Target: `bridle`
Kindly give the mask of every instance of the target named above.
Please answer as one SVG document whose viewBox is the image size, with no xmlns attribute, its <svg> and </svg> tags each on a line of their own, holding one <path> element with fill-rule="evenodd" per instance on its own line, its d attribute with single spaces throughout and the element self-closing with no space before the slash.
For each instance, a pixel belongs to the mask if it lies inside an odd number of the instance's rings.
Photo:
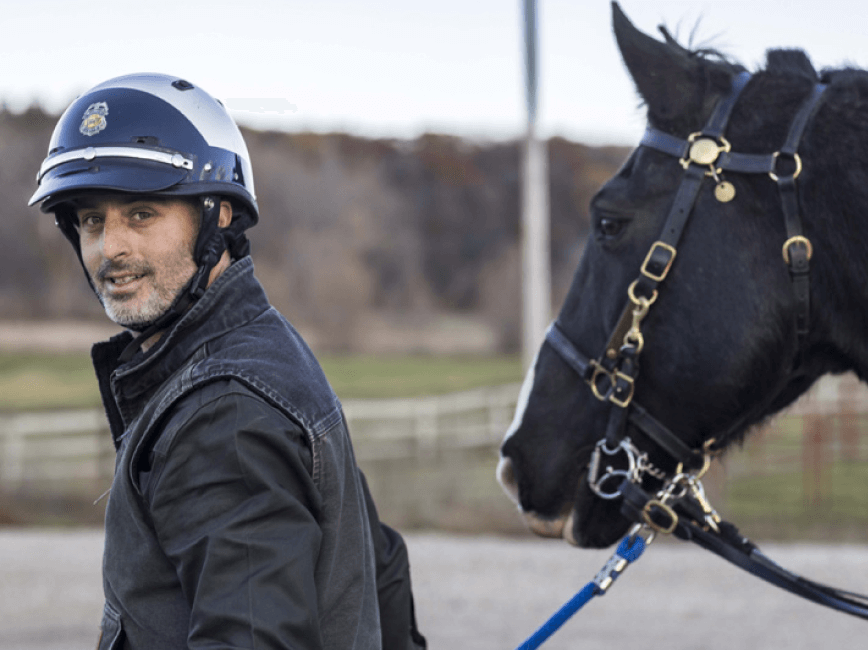
<svg viewBox="0 0 868 650">
<path fill-rule="evenodd" d="M 646 474 L 663 481 L 668 474 L 650 463 L 648 453 L 640 451 L 626 435 L 627 424 L 639 430 L 678 465 L 675 476 L 687 471 L 702 472 L 715 450 L 713 440 L 701 449 L 691 448 L 633 399 L 639 368 L 638 362 L 645 340 L 641 327 L 673 265 L 680 240 L 705 180 L 709 177 L 715 181 L 714 194 L 719 202 L 730 202 L 735 196 L 735 187 L 723 177 L 724 172 L 748 174 L 767 174 L 777 185 L 787 232 L 781 253 L 789 271 L 794 293 L 798 349 L 803 349 L 810 325 L 809 273 L 813 247 L 802 231 L 796 184 L 803 167 L 798 148 L 807 124 L 818 108 L 826 85 L 816 84 L 794 117 L 783 146 L 772 154 L 753 154 L 733 152 L 724 134 L 733 109 L 752 75 L 744 71 L 734 77 L 730 92 L 719 101 L 703 129 L 682 139 L 650 127 L 646 131 L 639 145 L 679 158 L 684 173 L 658 239 L 653 243 L 640 267 L 638 276 L 627 288 L 627 302 L 602 354 L 596 360 L 586 357 L 569 338 L 556 320 L 546 333 L 546 341 L 587 384 L 596 398 L 612 405 L 605 435 L 596 445 L 588 467 L 588 483 L 593 492 L 606 500 L 622 496 L 620 486 L 624 478 L 638 485 Z M 624 456 L 618 470 L 610 464 L 615 456 Z M 783 160 L 790 161 L 788 174 L 781 170 Z"/>
<path fill-rule="evenodd" d="M 775 564 L 729 522 L 723 521 L 707 500 L 701 481 L 716 451 L 712 438 L 699 449 L 691 448 L 633 399 L 644 337 L 640 328 L 677 256 L 677 246 L 705 178 L 715 179 L 715 198 L 724 203 L 734 199 L 735 188 L 722 177 L 723 173 L 768 174 L 777 185 L 788 235 L 781 251 L 791 279 L 795 303 L 795 328 L 800 357 L 810 328 L 809 264 L 814 248 L 802 231 L 796 183 L 803 166 L 797 150 L 808 122 L 817 110 L 826 87 L 817 83 L 795 115 L 782 149 L 770 154 L 748 154 L 733 152 L 724 134 L 731 112 L 751 76 L 746 71 L 735 76 L 730 93 L 718 103 L 704 129 L 683 140 L 649 127 L 639 144 L 678 158 L 685 171 L 658 240 L 653 243 L 640 267 L 639 275 L 629 286 L 627 303 L 601 357 L 592 360 L 580 352 L 556 321 L 548 329 L 545 340 L 586 383 L 596 398 L 612 405 L 605 436 L 597 443 L 588 466 L 587 481 L 592 491 L 603 499 L 622 498 L 621 513 L 634 523 L 628 541 L 644 533 L 649 543 L 657 533 L 669 533 L 695 543 L 768 582 L 816 603 L 868 619 L 868 598 L 805 579 Z M 673 474 L 652 465 L 647 451 L 640 451 L 625 433 L 630 423 L 678 464 Z M 773 399 L 800 370 L 796 368 L 771 391 Z M 650 495 L 642 486 L 647 476 L 663 485 Z M 789 159 L 793 170 L 786 174 L 777 167 L 781 160 Z M 612 468 L 615 456 L 623 456 L 620 469 Z M 619 557 L 617 574 L 627 563 Z"/>
</svg>

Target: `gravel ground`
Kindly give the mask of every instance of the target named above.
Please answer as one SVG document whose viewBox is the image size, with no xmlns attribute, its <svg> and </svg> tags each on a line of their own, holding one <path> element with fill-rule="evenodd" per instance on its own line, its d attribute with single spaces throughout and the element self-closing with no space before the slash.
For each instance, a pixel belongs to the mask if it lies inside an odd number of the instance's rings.
<svg viewBox="0 0 868 650">
<path fill-rule="evenodd" d="M 698 650 L 753 648 L 791 650 L 864 646 L 865 622 L 809 603 L 763 583 L 703 551 L 676 542 L 657 542 L 622 576 L 606 597 L 593 600 L 548 641 L 544 650 L 662 648 Z M 418 534 L 408 535 L 419 621 L 432 649 L 482 650 L 515 648 L 598 571 L 610 554 L 606 551 L 578 551 L 556 541 Z M 100 577 L 102 534 L 99 530 L 44 531 L 0 529 L 0 648 L 7 650 L 91 650 L 95 644 L 102 605 Z M 810 577 L 856 591 L 868 591 L 868 546 L 800 544 L 763 544 L 764 551 L 786 567 Z"/>
</svg>

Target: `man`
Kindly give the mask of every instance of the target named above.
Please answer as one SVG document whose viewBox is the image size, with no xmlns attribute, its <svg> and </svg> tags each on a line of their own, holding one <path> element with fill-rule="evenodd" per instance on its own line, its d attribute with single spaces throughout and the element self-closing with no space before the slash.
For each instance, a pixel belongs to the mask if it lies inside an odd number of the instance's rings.
<svg viewBox="0 0 868 650">
<path fill-rule="evenodd" d="M 410 649 L 426 646 L 415 628 L 406 551 L 399 534 L 380 524 L 362 474 L 357 468 L 341 407 L 307 345 L 287 321 L 270 306 L 253 272 L 245 230 L 259 220 L 249 156 L 239 130 L 220 103 L 187 81 L 163 75 L 131 75 L 106 81 L 79 97 L 60 118 L 37 178 L 40 185 L 30 202 L 51 213 L 77 253 L 91 285 L 109 317 L 129 330 L 93 347 L 92 357 L 117 452 L 116 471 L 107 506 L 104 563 L 105 606 L 99 649 L 259 648 Z"/>
</svg>

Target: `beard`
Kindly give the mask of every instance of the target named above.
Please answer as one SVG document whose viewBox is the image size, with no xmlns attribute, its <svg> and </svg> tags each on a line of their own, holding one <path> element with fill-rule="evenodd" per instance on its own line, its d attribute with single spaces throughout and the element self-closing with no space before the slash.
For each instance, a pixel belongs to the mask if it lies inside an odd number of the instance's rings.
<svg viewBox="0 0 868 650">
<path fill-rule="evenodd" d="M 196 268 L 191 258 L 180 260 L 176 258 L 157 266 L 144 262 L 122 262 L 105 260 L 91 277 L 98 297 L 109 319 L 121 326 L 137 332 L 142 332 L 152 325 L 170 310 L 195 273 Z M 127 285 L 132 285 L 132 290 L 126 290 Z"/>
</svg>

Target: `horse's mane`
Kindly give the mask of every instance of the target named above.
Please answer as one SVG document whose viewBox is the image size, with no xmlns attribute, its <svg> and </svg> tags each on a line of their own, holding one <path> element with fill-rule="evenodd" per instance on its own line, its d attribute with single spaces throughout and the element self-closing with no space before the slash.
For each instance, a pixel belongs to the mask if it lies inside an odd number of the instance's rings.
<svg viewBox="0 0 868 650">
<path fill-rule="evenodd" d="M 773 75 L 792 75 L 805 78 L 813 82 L 821 81 L 827 84 L 835 76 L 864 74 L 864 71 L 855 68 L 833 69 L 823 69 L 822 75 L 818 74 L 806 53 L 802 49 L 790 48 L 773 48 L 766 51 L 766 64 L 764 69 L 758 70 Z M 696 39 L 699 23 L 697 22 L 690 34 L 687 47 L 681 44 L 666 25 L 659 25 L 658 29 L 667 44 L 692 58 L 700 58 L 710 63 L 718 64 L 737 72 L 746 70 L 745 66 L 737 60 L 719 49 L 710 45 L 692 45 Z"/>
<path fill-rule="evenodd" d="M 770 75 L 783 75 L 801 77 L 815 83 L 819 80 L 818 74 L 806 53 L 800 49 L 771 49 L 766 52 L 766 65 L 765 72 Z"/>
</svg>

